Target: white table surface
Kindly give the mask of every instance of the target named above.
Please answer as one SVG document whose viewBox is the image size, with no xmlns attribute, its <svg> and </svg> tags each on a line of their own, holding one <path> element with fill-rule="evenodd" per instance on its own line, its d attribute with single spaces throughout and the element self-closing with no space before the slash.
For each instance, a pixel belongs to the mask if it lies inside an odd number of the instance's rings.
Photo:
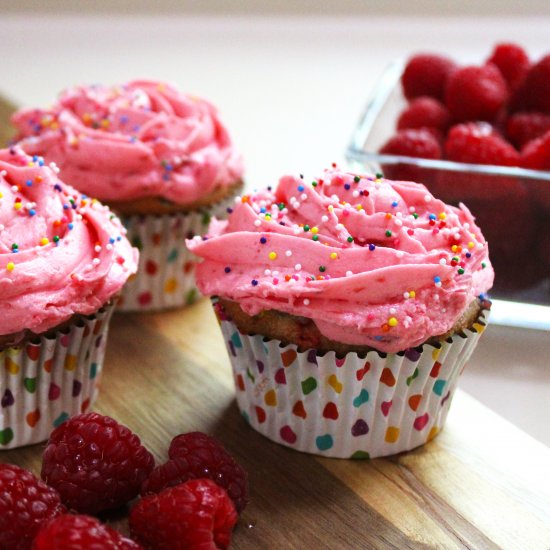
<svg viewBox="0 0 550 550">
<path fill-rule="evenodd" d="M 0 91 L 22 105 L 47 106 L 62 88 L 75 83 L 116 83 L 139 77 L 173 81 L 180 89 L 211 99 L 220 109 L 247 164 L 247 183 L 251 187 L 275 184 L 280 174 L 301 172 L 312 178 L 332 162 L 343 163 L 343 153 L 357 119 L 378 76 L 390 61 L 420 51 L 434 51 L 448 54 L 463 61 L 482 62 L 497 41 L 514 41 L 523 45 L 535 59 L 550 51 L 550 17 L 403 17 L 397 16 L 349 17 L 240 17 L 167 15 L 124 18 L 112 15 L 86 16 L 29 13 L 23 14 L 0 14 Z M 463 376 L 462 388 L 534 437 L 550 447 L 550 332 L 490 326 Z"/>
</svg>

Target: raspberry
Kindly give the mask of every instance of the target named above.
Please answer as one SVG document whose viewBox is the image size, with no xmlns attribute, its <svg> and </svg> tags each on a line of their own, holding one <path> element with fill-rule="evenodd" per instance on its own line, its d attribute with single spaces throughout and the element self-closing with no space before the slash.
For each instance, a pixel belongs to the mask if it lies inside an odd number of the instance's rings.
<svg viewBox="0 0 550 550">
<path fill-rule="evenodd" d="M 498 134 L 490 124 L 482 122 L 476 123 L 465 123 L 453 126 L 450 130 L 444 147 L 447 160 L 477 164 L 518 165 L 519 161 L 519 153 Z M 462 201 L 472 208 L 472 201 L 478 199 L 491 200 L 514 193 L 521 194 L 524 190 L 516 178 L 473 173 L 466 170 L 462 172 L 455 172 L 441 173 L 438 178 L 437 187 L 434 191 L 441 200 L 452 203 Z"/>
<path fill-rule="evenodd" d="M 409 59 L 402 75 L 401 80 L 405 97 L 409 99 L 421 96 L 429 96 L 441 100 L 443 99 L 445 87 L 450 74 L 456 69 L 455 63 L 450 59 L 441 55 L 429 54 L 418 54 Z"/>
<path fill-rule="evenodd" d="M 431 130 L 424 128 L 422 129 L 410 129 L 400 130 L 389 140 L 384 145 L 380 150 L 380 153 L 384 154 L 406 156 L 431 159 L 440 159 L 442 155 L 441 147 L 437 138 Z M 400 163 L 396 164 L 382 164 L 382 170 L 388 179 L 421 182 L 429 185 L 434 176 L 434 172 L 410 163 Z"/>
<path fill-rule="evenodd" d="M 452 127 L 449 132 L 444 147 L 446 158 L 453 161 L 480 164 L 489 164 L 511 166 L 519 166 L 519 153 L 495 131 L 490 124 L 480 122 L 459 124 Z"/>
<path fill-rule="evenodd" d="M 67 507 L 85 513 L 96 513 L 121 506 L 138 495 L 141 484 L 154 467 L 154 459 L 150 452 L 141 445 L 140 439 L 127 428 L 119 424 L 112 418 L 95 413 L 87 413 L 76 416 L 62 424 L 52 432 L 43 456 L 42 477 L 49 485 L 57 489 Z"/>
<path fill-rule="evenodd" d="M 497 67 L 491 63 L 484 66 L 467 66 L 459 69 L 452 73 L 448 80 L 445 92 L 445 103 L 455 121 L 484 120 L 491 121 L 495 119 L 505 104 L 508 98 L 508 94 L 506 82 Z"/>
<path fill-rule="evenodd" d="M 539 111 L 550 115 L 550 54 L 544 57 L 530 69 L 526 76 L 524 84 L 519 91 L 518 103 L 523 110 L 528 110 Z"/>
<path fill-rule="evenodd" d="M 426 129 L 405 129 L 399 131 L 382 146 L 379 153 L 394 155 L 416 157 L 420 158 L 437 159 L 441 159 L 441 148 L 436 138 L 433 133 Z"/>
<path fill-rule="evenodd" d="M 64 514 L 46 524 L 41 528 L 33 543 L 32 550 L 81 550 L 94 549 L 117 550 L 138 550 L 143 549 L 140 545 L 122 535 L 113 529 L 90 516 Z"/>
<path fill-rule="evenodd" d="M 508 118 L 506 126 L 506 134 L 509 139 L 519 150 L 528 142 L 541 136 L 550 129 L 550 115 L 536 112 L 521 112 L 513 115 Z"/>
<path fill-rule="evenodd" d="M 158 494 L 143 497 L 133 508 L 129 517 L 130 529 L 133 537 L 148 548 L 169 548 L 173 550 L 188 550 L 199 548 L 206 550 L 226 549 L 230 543 L 232 530 L 238 518 L 234 505 L 224 490 L 209 479 L 193 479 L 179 485 L 165 489 Z"/>
<path fill-rule="evenodd" d="M 30 472 L 17 466 L 9 464 L 0 464 L 0 550 L 26 550 L 30 548 L 33 539 L 42 524 L 66 511 L 56 490 L 47 486 Z"/>
<path fill-rule="evenodd" d="M 430 97 L 424 96 L 413 99 L 407 108 L 400 115 L 397 122 L 397 129 L 432 128 L 444 134 L 449 126 L 450 116 L 446 107 L 437 100 Z"/>
<path fill-rule="evenodd" d="M 512 43 L 497 44 L 487 62 L 497 66 L 508 85 L 509 90 L 513 92 L 521 86 L 529 70 L 530 66 L 529 58 L 524 49 L 517 45 Z"/>
<path fill-rule="evenodd" d="M 527 143 L 521 151 L 521 165 L 525 168 L 543 170 L 550 170 L 550 130 L 540 137 Z"/>
<path fill-rule="evenodd" d="M 233 458 L 217 440 L 201 432 L 192 432 L 180 435 L 173 439 L 169 451 L 170 461 L 154 469 L 142 486 L 141 494 L 156 493 L 167 487 L 177 485 L 190 479 L 203 478 L 210 479 L 225 489 L 232 500 L 238 513 L 242 512 L 248 501 L 248 484 L 246 472 Z"/>
</svg>

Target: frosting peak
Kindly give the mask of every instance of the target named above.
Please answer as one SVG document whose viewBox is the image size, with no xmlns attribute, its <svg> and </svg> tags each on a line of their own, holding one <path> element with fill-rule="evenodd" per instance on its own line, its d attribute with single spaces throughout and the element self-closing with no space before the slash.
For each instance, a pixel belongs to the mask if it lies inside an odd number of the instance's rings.
<svg viewBox="0 0 550 550">
<path fill-rule="evenodd" d="M 189 249 L 205 260 L 198 266 L 196 274 L 199 288 L 204 294 L 223 296 L 238 302 L 246 313 L 254 315 L 264 310 L 273 309 L 312 319 L 327 338 L 344 343 L 370 346 L 385 352 L 400 351 L 420 344 L 430 337 L 447 333 L 476 297 L 491 288 L 494 275 L 488 256 L 487 244 L 466 206 L 455 208 L 435 199 L 423 185 L 410 182 L 397 182 L 335 170 L 327 170 L 322 177 L 310 183 L 292 176 L 282 177 L 276 190 L 269 189 L 238 198 L 229 219 L 224 222 L 214 221 L 205 240 L 198 237 L 188 242 Z"/>
<path fill-rule="evenodd" d="M 25 330 L 41 333 L 64 322 L 74 314 L 90 314 L 96 311 L 120 290 L 127 279 L 137 268 L 137 250 L 132 248 L 118 219 L 104 206 L 62 183 L 53 169 L 45 165 L 42 157 L 31 157 L 16 148 L 0 150 L 0 312 L 0 335 L 18 334 Z"/>
<path fill-rule="evenodd" d="M 21 109 L 11 119 L 18 132 L 19 144 L 30 154 L 42 155 L 59 166 L 63 177 L 81 191 L 105 201 L 124 201 L 147 197 L 162 197 L 179 204 L 189 204 L 201 199 L 220 187 L 226 187 L 242 179 L 243 170 L 241 157 L 237 153 L 215 107 L 205 100 L 180 93 L 173 87 L 164 83 L 141 80 L 118 86 L 80 86 L 65 90 L 50 109 Z"/>
</svg>

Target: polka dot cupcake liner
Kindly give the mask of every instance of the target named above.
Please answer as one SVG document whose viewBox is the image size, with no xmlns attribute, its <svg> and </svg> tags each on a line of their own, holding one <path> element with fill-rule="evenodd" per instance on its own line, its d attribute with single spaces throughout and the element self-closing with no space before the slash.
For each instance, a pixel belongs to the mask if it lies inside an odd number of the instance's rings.
<svg viewBox="0 0 550 550">
<path fill-rule="evenodd" d="M 351 352 L 339 359 L 333 351 L 320 355 L 314 350 L 299 352 L 296 345 L 284 345 L 279 341 L 266 339 L 260 335 L 244 335 L 227 316 L 219 305 L 215 305 L 234 371 L 237 403 L 244 417 L 253 428 L 271 440 L 299 451 L 330 457 L 347 458 L 370 458 L 386 456 L 410 450 L 432 440 L 443 427 L 461 373 L 486 325 L 489 311 L 484 311 L 472 328 L 454 336 L 437 346 L 427 345 L 400 353 L 381 354 L 373 350 L 363 357 Z"/>
<path fill-rule="evenodd" d="M 50 336 L 43 335 L 35 340 L 29 340 L 18 346 L 3 348 L 0 353 L 0 450 L 14 448 L 37 443 L 46 440 L 54 428 L 70 417 L 90 409 L 97 395 L 98 383 L 102 369 L 109 323 L 115 304 L 109 304 L 92 316 L 80 319 L 64 329 Z"/>
<path fill-rule="evenodd" d="M 187 249 L 185 240 L 194 236 L 206 234 L 211 217 L 224 218 L 227 214 L 227 208 L 235 202 L 232 197 L 206 208 L 192 212 L 160 215 L 139 215 L 131 216 L 121 219 L 127 230 L 127 237 L 133 245 L 139 249 L 140 253 L 138 272 L 128 280 L 122 291 L 118 307 L 119 311 L 158 311 L 192 304 L 200 295 L 195 283 L 195 268 L 198 258 Z"/>
</svg>

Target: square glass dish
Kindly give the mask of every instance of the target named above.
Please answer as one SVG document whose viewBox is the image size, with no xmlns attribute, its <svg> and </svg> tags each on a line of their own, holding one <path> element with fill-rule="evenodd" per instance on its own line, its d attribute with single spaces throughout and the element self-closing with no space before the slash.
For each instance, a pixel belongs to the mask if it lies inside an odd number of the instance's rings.
<svg viewBox="0 0 550 550">
<path fill-rule="evenodd" d="M 407 103 L 402 91 L 400 79 L 404 66 L 404 62 L 394 62 L 383 73 L 355 129 L 345 155 L 352 168 L 373 173 L 382 172 L 387 178 L 417 181 L 425 184 L 436 197 L 450 204 L 465 203 L 472 212 L 489 244 L 491 260 L 495 269 L 495 284 L 490 294 L 495 301 L 492 318 L 499 323 L 550 329 L 550 172 L 500 166 L 458 163 L 453 161 L 423 159 L 377 153 L 383 144 L 395 133 L 397 119 Z"/>
</svg>

